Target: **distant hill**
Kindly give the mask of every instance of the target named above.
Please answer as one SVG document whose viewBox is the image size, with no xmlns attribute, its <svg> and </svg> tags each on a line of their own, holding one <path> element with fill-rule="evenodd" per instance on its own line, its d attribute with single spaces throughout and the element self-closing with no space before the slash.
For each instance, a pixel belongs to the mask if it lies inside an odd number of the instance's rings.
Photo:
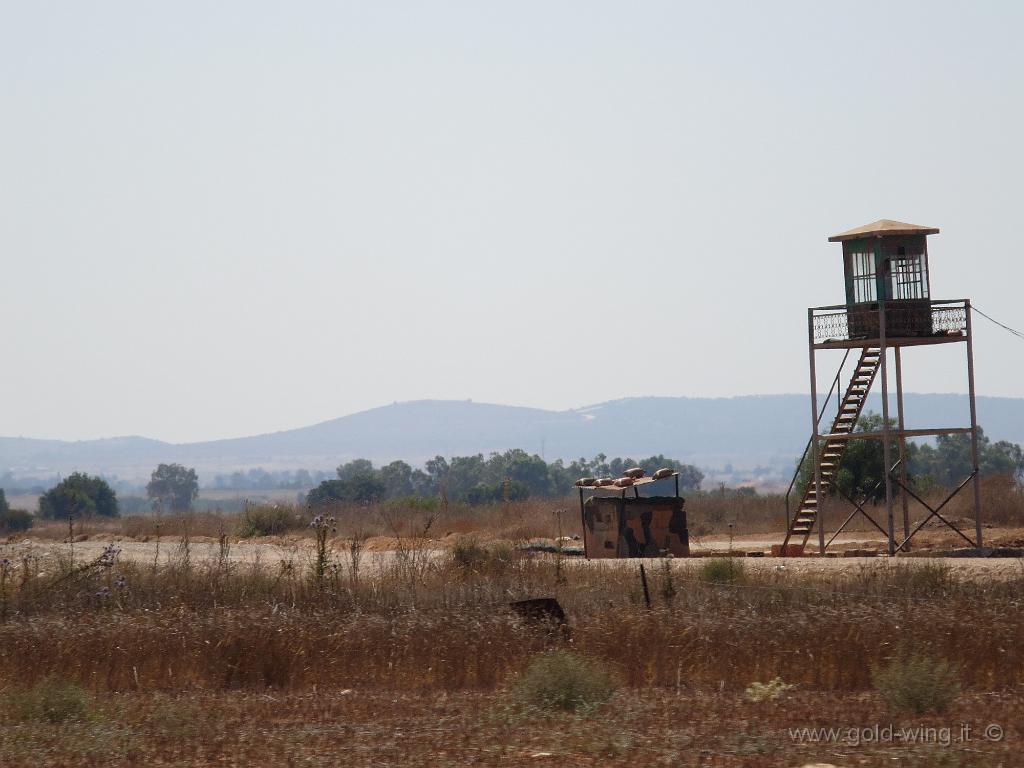
<svg viewBox="0 0 1024 768">
<path fill-rule="evenodd" d="M 660 453 L 705 467 L 734 467 L 774 466 L 784 473 L 804 447 L 809 433 L 809 400 L 804 394 L 721 398 L 650 397 L 622 399 L 562 412 L 460 401 L 418 401 L 389 405 L 297 429 L 236 439 L 174 445 L 137 436 L 74 442 L 0 437 L 0 472 L 9 469 L 19 475 L 82 471 L 113 473 L 125 479 L 144 478 L 157 462 L 176 461 L 196 467 L 205 474 L 255 466 L 325 468 L 357 456 L 385 462 L 400 458 L 415 464 L 435 455 L 486 453 L 516 447 L 553 458 L 589 457 L 599 452 L 636 457 Z M 969 422 L 966 396 L 907 394 L 908 427 L 955 426 Z M 990 438 L 1024 443 L 1024 398 L 978 398 L 979 421 Z M 880 412 L 880 399 L 871 397 L 868 408 Z"/>
</svg>

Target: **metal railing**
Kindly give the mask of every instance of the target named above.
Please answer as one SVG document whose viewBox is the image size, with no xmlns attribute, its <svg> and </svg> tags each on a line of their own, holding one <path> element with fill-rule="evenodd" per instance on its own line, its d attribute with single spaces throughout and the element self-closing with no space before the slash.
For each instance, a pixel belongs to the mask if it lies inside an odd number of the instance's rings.
<svg viewBox="0 0 1024 768">
<path fill-rule="evenodd" d="M 966 331 L 968 302 L 964 300 L 915 301 L 896 301 L 820 307 L 811 309 L 811 334 L 815 344 L 833 341 L 837 342 L 874 339 L 879 337 L 880 326 L 883 321 L 887 338 L 930 337 L 958 335 Z"/>
<path fill-rule="evenodd" d="M 834 378 L 828 393 L 825 397 L 820 411 L 817 415 L 816 428 L 819 427 L 834 391 L 836 396 L 837 412 L 842 404 L 842 400 L 839 389 L 840 382 L 845 365 L 852 350 L 848 348 Z M 801 457 L 797 463 L 796 469 L 790 483 L 785 496 L 786 518 L 787 531 L 791 528 L 790 505 L 791 495 L 799 477 L 813 441 L 813 435 L 808 441 Z"/>
</svg>

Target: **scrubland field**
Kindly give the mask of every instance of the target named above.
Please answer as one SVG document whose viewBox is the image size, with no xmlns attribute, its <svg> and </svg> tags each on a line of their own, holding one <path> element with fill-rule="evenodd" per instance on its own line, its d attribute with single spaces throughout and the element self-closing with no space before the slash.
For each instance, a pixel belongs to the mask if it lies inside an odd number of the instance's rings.
<svg viewBox="0 0 1024 768">
<path fill-rule="evenodd" d="M 578 511 L 572 499 L 470 508 L 390 505 L 336 509 L 312 527 L 309 513 L 287 507 L 253 507 L 242 514 L 126 518 L 107 522 L 47 523 L 6 540 L 0 559 L 0 765 L 638 765 L 793 766 L 807 764 L 917 766 L 1020 766 L 1024 715 L 1024 567 L 1011 557 L 988 569 L 968 567 L 977 560 L 932 557 L 808 559 L 710 557 L 645 561 L 647 599 L 637 561 L 587 562 L 558 551 L 579 533 Z M 728 551 L 739 540 L 782 529 L 780 499 L 716 497 L 711 493 L 688 502 L 691 532 L 710 549 Z M 1020 496 L 989 489 L 989 538 L 1010 546 L 1024 521 Z M 511 601 L 556 596 L 566 621 L 513 611 Z M 929 528 L 922 545 L 947 546 L 946 533 Z M 520 544 L 541 540 L 554 544 L 554 552 L 525 551 Z M 853 538 L 871 540 L 862 527 Z"/>
</svg>

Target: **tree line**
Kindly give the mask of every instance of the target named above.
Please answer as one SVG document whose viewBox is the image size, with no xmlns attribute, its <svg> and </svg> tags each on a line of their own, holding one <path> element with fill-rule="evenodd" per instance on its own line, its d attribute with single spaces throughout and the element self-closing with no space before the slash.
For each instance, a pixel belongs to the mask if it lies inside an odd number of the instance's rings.
<svg viewBox="0 0 1024 768">
<path fill-rule="evenodd" d="M 335 477 L 332 471 L 299 469 L 295 470 L 266 470 L 260 466 L 246 471 L 236 471 L 229 474 L 216 474 L 211 485 L 204 486 L 219 490 L 269 490 L 286 489 L 307 490 L 323 481 Z"/>
<path fill-rule="evenodd" d="M 678 471 L 681 491 L 698 491 L 705 476 L 698 468 L 658 454 L 638 460 L 627 457 L 610 458 L 601 453 L 591 459 L 579 458 L 567 464 L 560 459 L 552 462 L 517 448 L 503 452 L 448 457 L 436 456 L 419 469 L 399 460 L 377 467 L 368 459 L 355 459 L 337 467 L 334 478 L 322 479 L 304 498 L 312 506 L 335 502 L 364 502 L 411 497 L 430 497 L 474 504 L 539 497 L 563 497 L 580 477 L 620 477 L 628 468 L 642 467 L 648 475 L 664 467 Z M 907 468 L 914 491 L 921 494 L 935 487 L 954 487 L 973 471 L 970 434 L 939 435 L 933 444 L 907 444 Z M 76 471 L 40 495 L 38 516 L 53 519 L 118 516 L 119 510 L 116 492 L 103 478 Z M 848 496 L 874 501 L 884 498 L 884 448 L 880 440 L 852 440 L 845 451 L 837 477 L 837 487 Z M 181 512 L 190 510 L 200 490 L 196 470 L 177 464 L 160 464 L 153 472 L 145 489 L 155 511 Z M 979 428 L 979 467 L 981 475 L 1001 474 L 1024 480 L 1024 451 L 1017 443 L 990 440 Z M 10 509 L 0 489 L 0 531 L 26 525 L 28 513 Z M 869 412 L 858 421 L 858 431 L 881 432 L 882 416 Z M 812 480 L 810 461 L 804 461 L 798 490 Z M 292 478 L 303 481 L 313 477 L 302 471 Z M 891 446 L 894 459 L 899 455 L 895 440 Z"/>
<path fill-rule="evenodd" d="M 357 459 L 338 466 L 335 478 L 321 482 L 307 494 L 307 502 L 313 505 L 335 502 L 360 502 L 407 497 L 442 497 L 450 501 L 484 503 L 502 500 L 520 500 L 530 497 L 562 496 L 569 492 L 577 479 L 587 476 L 620 477 L 627 468 L 641 467 L 649 474 L 661 468 L 668 467 L 680 473 L 680 489 L 698 490 L 704 475 L 695 467 L 658 454 L 638 461 L 631 458 L 609 458 L 602 453 L 590 460 L 581 458 L 566 464 L 560 459 L 549 463 L 537 455 L 518 449 L 497 453 L 447 457 L 438 455 L 426 462 L 423 469 L 414 468 L 404 461 L 395 461 L 377 468 L 367 459 Z"/>
<path fill-rule="evenodd" d="M 398 460 L 377 468 L 368 459 L 355 459 L 339 466 L 332 479 L 324 479 L 307 494 L 305 501 L 311 505 L 333 502 L 362 502 L 411 497 L 442 497 L 449 500 L 476 503 L 565 495 L 577 478 L 584 476 L 621 476 L 628 467 L 640 466 L 650 473 L 665 466 L 680 472 L 680 489 L 697 490 L 704 476 L 697 468 L 659 455 L 636 461 L 630 458 L 612 458 L 600 454 L 590 460 L 581 458 L 566 465 L 561 459 L 550 463 L 517 448 L 483 458 L 483 454 L 449 457 L 435 456 L 420 469 Z M 46 519 L 78 519 L 92 517 L 117 517 L 120 511 L 116 492 L 104 478 L 76 471 L 39 496 L 39 516 Z M 155 512 L 179 512 L 190 510 L 199 493 L 198 477 L 194 469 L 178 464 L 160 464 L 152 473 L 145 490 Z M 294 477 L 304 482 L 310 475 L 301 469 Z M 6 502 L 0 494 L 0 519 L 6 512 Z"/>
<path fill-rule="evenodd" d="M 78 519 L 96 516 L 103 517 L 117 517 L 120 513 L 118 499 L 115 491 L 104 478 L 76 471 L 42 494 L 39 500 L 39 516 L 46 519 Z M 155 511 L 181 512 L 189 510 L 198 495 L 199 486 L 196 471 L 178 464 L 160 464 L 152 473 L 146 490 Z"/>
</svg>

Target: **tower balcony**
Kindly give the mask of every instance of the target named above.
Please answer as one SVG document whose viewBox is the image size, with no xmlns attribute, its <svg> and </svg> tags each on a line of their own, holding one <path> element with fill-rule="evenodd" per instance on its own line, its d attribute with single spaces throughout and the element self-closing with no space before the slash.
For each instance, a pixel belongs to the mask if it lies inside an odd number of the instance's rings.
<svg viewBox="0 0 1024 768">
<path fill-rule="evenodd" d="M 885 344 L 889 346 L 907 346 L 965 341 L 967 337 L 969 306 L 969 300 L 944 300 L 912 299 L 809 308 L 809 337 L 814 348 L 846 348 L 882 345 L 883 329 Z"/>
</svg>

